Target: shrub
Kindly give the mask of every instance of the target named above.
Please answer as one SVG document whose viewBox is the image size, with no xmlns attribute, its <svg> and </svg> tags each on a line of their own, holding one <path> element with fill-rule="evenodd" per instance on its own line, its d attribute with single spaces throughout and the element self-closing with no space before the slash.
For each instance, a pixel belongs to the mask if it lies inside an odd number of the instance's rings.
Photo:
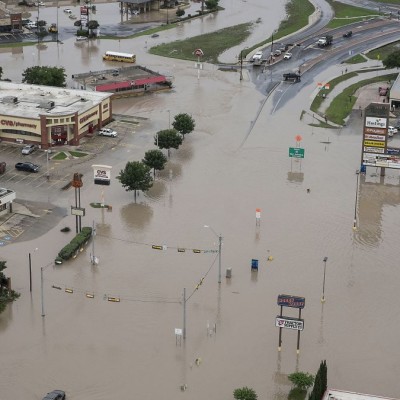
<svg viewBox="0 0 400 400">
<path fill-rule="evenodd" d="M 58 257 L 56 258 L 56 263 L 58 263 L 57 260 L 61 259 L 62 260 L 67 260 L 74 256 L 74 255 L 80 248 L 83 245 L 90 239 L 92 232 L 92 228 L 90 227 L 83 227 L 81 232 L 76 235 L 58 254 Z"/>
</svg>

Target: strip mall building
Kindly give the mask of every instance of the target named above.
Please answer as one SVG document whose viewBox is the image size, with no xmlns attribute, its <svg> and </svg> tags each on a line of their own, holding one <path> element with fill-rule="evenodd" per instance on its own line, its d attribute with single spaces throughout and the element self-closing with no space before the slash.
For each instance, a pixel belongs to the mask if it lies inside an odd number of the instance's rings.
<svg viewBox="0 0 400 400">
<path fill-rule="evenodd" d="M 0 140 L 5 142 L 35 144 L 45 149 L 52 146 L 61 145 L 79 145 L 81 138 L 99 129 L 110 121 L 112 117 L 111 93 L 103 93 L 52 87 L 0 82 Z"/>
</svg>

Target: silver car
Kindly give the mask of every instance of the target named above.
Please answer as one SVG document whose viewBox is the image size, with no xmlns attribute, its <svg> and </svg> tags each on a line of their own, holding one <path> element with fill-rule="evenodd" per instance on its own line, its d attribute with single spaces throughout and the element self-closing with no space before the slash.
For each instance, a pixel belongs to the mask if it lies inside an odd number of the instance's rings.
<svg viewBox="0 0 400 400">
<path fill-rule="evenodd" d="M 36 146 L 32 144 L 28 145 L 27 145 L 22 148 L 22 151 L 21 151 L 23 155 L 26 155 L 30 154 L 36 150 Z"/>
</svg>

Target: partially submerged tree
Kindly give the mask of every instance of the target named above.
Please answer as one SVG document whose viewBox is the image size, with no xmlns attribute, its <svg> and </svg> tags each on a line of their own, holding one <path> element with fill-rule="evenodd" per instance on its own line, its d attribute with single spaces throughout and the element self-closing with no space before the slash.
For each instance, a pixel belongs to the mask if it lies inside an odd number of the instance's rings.
<svg viewBox="0 0 400 400">
<path fill-rule="evenodd" d="M 42 85 L 48 86 L 65 87 L 66 84 L 65 81 L 66 76 L 64 67 L 58 68 L 59 67 L 39 66 L 35 66 L 27 68 L 23 71 L 22 76 L 23 77 L 22 82 L 24 83 Z"/>
<path fill-rule="evenodd" d="M 238 400 L 257 400 L 258 397 L 256 393 L 253 389 L 247 387 L 243 387 L 241 388 L 235 389 L 233 394 L 235 399 Z"/>
<path fill-rule="evenodd" d="M 213 11 L 217 9 L 218 8 L 218 4 L 219 0 L 205 0 L 204 4 L 209 11 Z"/>
<path fill-rule="evenodd" d="M 93 30 L 98 28 L 99 26 L 99 25 L 98 21 L 94 20 L 90 20 L 87 27 L 88 27 L 89 31 L 89 36 L 92 37 L 93 35 Z"/>
<path fill-rule="evenodd" d="M 155 176 L 155 171 L 158 170 L 163 170 L 167 161 L 167 157 L 163 154 L 161 150 L 155 149 L 157 150 L 150 150 L 146 152 L 142 162 L 148 166 L 153 169 L 153 176 Z"/>
<path fill-rule="evenodd" d="M 296 372 L 289 375 L 288 374 L 288 379 L 298 388 L 303 390 L 307 389 L 313 385 L 314 381 L 314 376 L 308 373 L 300 372 Z"/>
<path fill-rule="evenodd" d="M 126 191 L 134 191 L 134 197 L 136 202 L 137 190 L 146 191 L 152 187 L 153 183 L 153 179 L 150 173 L 150 167 L 141 162 L 137 161 L 128 162 L 125 167 L 116 178 L 119 180 Z"/>
<path fill-rule="evenodd" d="M 183 138 L 187 134 L 193 131 L 195 127 L 195 122 L 193 118 L 189 115 L 185 113 L 182 113 L 175 116 L 172 125 L 178 132 L 182 134 Z"/>
<path fill-rule="evenodd" d="M 155 144 L 161 149 L 167 149 L 168 151 L 168 158 L 170 155 L 170 149 L 173 148 L 178 149 L 180 145 L 181 145 L 183 140 L 181 135 L 174 129 L 168 129 L 166 130 L 162 130 L 158 132 L 157 133 L 155 137 Z"/>
<path fill-rule="evenodd" d="M 0 261 L 0 313 L 2 313 L 5 309 L 8 303 L 12 302 L 20 296 L 19 293 L 16 292 L 12 290 L 9 290 L 8 285 L 8 280 L 6 276 L 5 276 L 3 272 L 6 267 L 6 262 L 4 261 Z"/>
</svg>

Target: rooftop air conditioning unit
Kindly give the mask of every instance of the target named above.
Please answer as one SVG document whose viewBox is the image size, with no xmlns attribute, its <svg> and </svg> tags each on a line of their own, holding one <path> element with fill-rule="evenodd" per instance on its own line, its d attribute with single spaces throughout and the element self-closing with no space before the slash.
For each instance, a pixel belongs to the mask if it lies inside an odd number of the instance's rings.
<svg viewBox="0 0 400 400">
<path fill-rule="evenodd" d="M 41 101 L 39 104 L 39 106 L 40 108 L 51 109 L 55 107 L 55 102 L 53 101 Z"/>
</svg>

